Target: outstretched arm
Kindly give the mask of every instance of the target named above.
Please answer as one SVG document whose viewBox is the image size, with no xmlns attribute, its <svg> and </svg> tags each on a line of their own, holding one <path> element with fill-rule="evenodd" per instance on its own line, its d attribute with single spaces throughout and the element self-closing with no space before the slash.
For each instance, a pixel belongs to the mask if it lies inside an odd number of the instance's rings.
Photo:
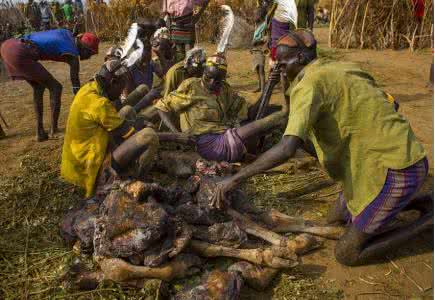
<svg viewBox="0 0 435 300">
<path fill-rule="evenodd" d="M 298 147 L 302 146 L 302 141 L 299 137 L 293 136 L 284 136 L 278 144 L 263 154 L 253 163 L 243 168 L 236 174 L 218 183 L 216 187 L 216 192 L 210 205 L 219 209 L 224 207 L 226 202 L 226 193 L 232 190 L 245 180 L 250 177 L 263 172 L 281 164 L 290 158 L 293 157 Z"/>
<path fill-rule="evenodd" d="M 66 62 L 70 67 L 70 77 L 73 89 L 73 93 L 75 94 L 79 91 L 80 87 L 80 82 L 79 75 L 80 67 L 79 58 L 75 56 L 66 56 Z"/>
</svg>

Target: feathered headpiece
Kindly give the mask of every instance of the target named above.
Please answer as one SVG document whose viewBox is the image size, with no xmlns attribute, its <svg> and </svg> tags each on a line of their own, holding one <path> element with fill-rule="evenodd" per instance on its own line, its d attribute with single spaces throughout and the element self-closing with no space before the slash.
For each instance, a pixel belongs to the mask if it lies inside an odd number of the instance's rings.
<svg viewBox="0 0 435 300">
<path fill-rule="evenodd" d="M 225 53 L 226 48 L 228 44 L 229 38 L 231 34 L 233 28 L 234 22 L 234 15 L 232 10 L 230 6 L 226 5 L 222 5 L 221 8 L 224 12 L 224 18 L 222 24 L 223 24 L 222 33 L 217 48 L 217 53 Z"/>
<path fill-rule="evenodd" d="M 140 60 L 143 54 L 144 50 L 144 45 L 142 41 L 138 38 L 139 28 L 138 23 L 133 23 L 129 29 L 127 37 L 124 42 L 123 46 L 117 49 L 117 53 L 122 61 L 123 65 L 129 67 L 135 64 L 139 60 Z"/>
</svg>

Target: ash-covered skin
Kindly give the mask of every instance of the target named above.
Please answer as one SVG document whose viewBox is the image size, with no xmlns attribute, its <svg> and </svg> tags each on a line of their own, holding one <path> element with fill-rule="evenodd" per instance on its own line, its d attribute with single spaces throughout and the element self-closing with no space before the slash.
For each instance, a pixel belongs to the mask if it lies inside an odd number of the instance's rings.
<svg viewBox="0 0 435 300">
<path fill-rule="evenodd" d="M 92 252 L 93 248 L 93 240 L 95 228 L 95 221 L 98 215 L 99 209 L 99 203 L 96 202 L 94 197 L 82 203 L 80 206 L 69 211 L 63 219 L 60 225 L 61 234 L 65 241 L 69 244 L 73 244 L 78 239 L 81 243 L 81 248 L 82 252 Z"/>
<path fill-rule="evenodd" d="M 224 223 L 219 223 L 208 227 L 202 226 L 195 226 L 193 234 L 194 239 L 205 241 L 214 244 L 234 248 L 238 248 L 246 243 L 248 239 L 247 234 L 234 222 L 228 222 Z"/>
<path fill-rule="evenodd" d="M 233 272 L 237 272 L 243 277 L 244 283 L 255 289 L 259 290 L 267 288 L 279 272 L 278 269 L 267 268 L 255 265 L 251 263 L 245 261 L 241 261 L 231 265 L 228 269 L 228 271 Z"/>
<path fill-rule="evenodd" d="M 162 284 L 159 291 L 159 299 L 184 300 L 234 300 L 239 299 L 241 289 L 243 285 L 243 278 L 236 272 L 224 272 L 216 270 L 205 274 L 202 278 L 200 283 L 196 285 L 192 284 L 186 286 L 180 291 L 176 291 L 169 286 L 169 284 Z"/>
</svg>

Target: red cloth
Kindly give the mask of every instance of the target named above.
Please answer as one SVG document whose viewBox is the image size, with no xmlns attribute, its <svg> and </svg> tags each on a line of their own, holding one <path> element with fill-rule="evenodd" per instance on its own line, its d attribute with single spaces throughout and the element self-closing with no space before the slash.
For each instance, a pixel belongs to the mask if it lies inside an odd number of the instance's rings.
<svg viewBox="0 0 435 300">
<path fill-rule="evenodd" d="M 21 41 L 17 39 L 10 39 L 1 44 L 0 53 L 9 76 L 13 80 L 25 80 L 40 83 L 45 83 L 53 78 L 51 74 L 38 62 L 39 56 L 38 49 L 33 45 Z"/>
<path fill-rule="evenodd" d="M 424 0 L 413 0 L 414 10 L 414 14 L 417 19 L 421 20 L 423 18 L 424 14 L 425 7 Z"/>
<path fill-rule="evenodd" d="M 98 54 L 99 40 L 99 38 L 94 34 L 89 32 L 85 32 L 80 38 L 80 41 L 83 45 L 91 50 L 94 54 Z"/>
<path fill-rule="evenodd" d="M 272 61 L 276 61 L 276 57 L 277 47 L 272 47 L 271 50 L 271 55 Z"/>
</svg>

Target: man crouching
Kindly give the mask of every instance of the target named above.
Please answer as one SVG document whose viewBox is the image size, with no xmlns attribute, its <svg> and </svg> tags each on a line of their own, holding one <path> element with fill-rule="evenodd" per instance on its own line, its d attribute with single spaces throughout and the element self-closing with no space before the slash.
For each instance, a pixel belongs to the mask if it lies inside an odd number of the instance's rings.
<svg viewBox="0 0 435 300">
<path fill-rule="evenodd" d="M 128 106 L 124 107 L 119 113 L 116 109 L 116 104 L 126 83 L 128 70 L 119 60 L 108 60 L 92 81 L 83 86 L 77 94 L 71 106 L 67 124 L 63 148 L 61 168 L 61 176 L 69 182 L 86 189 L 86 197 L 92 197 L 100 187 L 108 184 L 115 179 L 118 175 L 126 172 L 134 160 L 139 162 L 134 166 L 138 169 L 136 175 L 142 175 L 147 165 L 155 156 L 158 146 L 158 138 L 153 130 L 135 122 L 130 116 L 132 108 Z"/>
</svg>

